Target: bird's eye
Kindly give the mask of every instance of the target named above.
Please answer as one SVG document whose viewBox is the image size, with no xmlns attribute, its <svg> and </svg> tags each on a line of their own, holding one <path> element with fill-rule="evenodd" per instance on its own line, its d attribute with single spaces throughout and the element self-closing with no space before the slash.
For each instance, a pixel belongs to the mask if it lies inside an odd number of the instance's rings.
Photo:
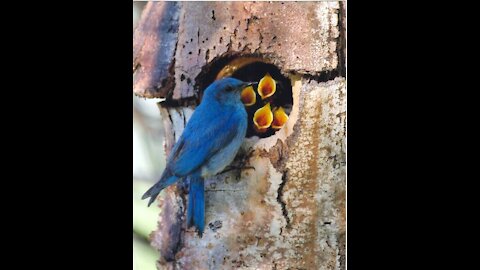
<svg viewBox="0 0 480 270">
<path fill-rule="evenodd" d="M 230 92 L 234 90 L 234 88 L 230 86 L 229 85 L 226 89 L 227 92 Z"/>
</svg>

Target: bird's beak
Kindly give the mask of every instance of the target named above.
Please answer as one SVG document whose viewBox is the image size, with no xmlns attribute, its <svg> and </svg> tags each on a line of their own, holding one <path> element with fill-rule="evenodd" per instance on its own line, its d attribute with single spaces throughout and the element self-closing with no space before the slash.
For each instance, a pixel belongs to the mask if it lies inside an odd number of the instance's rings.
<svg viewBox="0 0 480 270">
<path fill-rule="evenodd" d="M 256 94 L 252 86 L 247 86 L 249 87 L 244 88 L 241 93 L 241 99 L 245 106 L 251 106 L 255 104 L 256 102 Z"/>
<path fill-rule="evenodd" d="M 285 112 L 283 108 L 284 107 L 278 107 L 273 110 L 273 121 L 271 125 L 272 128 L 277 130 L 283 127 L 285 123 L 286 123 L 288 119 L 288 115 Z"/>
<path fill-rule="evenodd" d="M 250 86 L 257 85 L 258 85 L 258 82 L 245 82 L 243 86 L 242 85 L 242 89 Z"/>
<path fill-rule="evenodd" d="M 257 90 L 262 99 L 263 100 L 267 98 L 272 96 L 276 91 L 276 82 L 271 76 L 269 73 L 266 73 L 264 77 L 260 80 Z"/>
<path fill-rule="evenodd" d="M 259 133 L 263 133 L 267 131 L 267 130 L 271 125 L 273 121 L 273 112 L 272 114 L 270 103 L 267 103 L 266 105 L 256 111 L 253 118 L 254 126 L 255 130 Z"/>
</svg>

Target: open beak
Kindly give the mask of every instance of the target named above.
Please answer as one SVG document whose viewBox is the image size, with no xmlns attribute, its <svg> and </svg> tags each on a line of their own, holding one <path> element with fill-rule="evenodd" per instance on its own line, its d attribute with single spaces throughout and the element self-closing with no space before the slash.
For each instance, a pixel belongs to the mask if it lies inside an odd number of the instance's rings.
<svg viewBox="0 0 480 270">
<path fill-rule="evenodd" d="M 262 99 L 262 100 L 267 98 L 271 96 L 275 93 L 276 89 L 276 82 L 271 76 L 269 73 L 266 73 L 264 77 L 260 80 L 257 90 Z"/>
<path fill-rule="evenodd" d="M 273 121 L 273 114 L 271 110 L 270 103 L 267 103 L 265 106 L 257 110 L 254 114 L 253 120 L 254 124 L 254 129 L 259 133 L 264 133 L 271 125 Z"/>
<path fill-rule="evenodd" d="M 243 89 L 241 93 L 241 99 L 245 106 L 251 106 L 255 104 L 256 102 L 256 94 L 252 86 L 250 85 Z"/>
<path fill-rule="evenodd" d="M 282 106 L 278 108 L 275 108 L 273 111 L 273 121 L 271 125 L 272 128 L 277 130 L 283 127 L 287 121 L 288 120 L 288 116 L 285 112 Z"/>
</svg>

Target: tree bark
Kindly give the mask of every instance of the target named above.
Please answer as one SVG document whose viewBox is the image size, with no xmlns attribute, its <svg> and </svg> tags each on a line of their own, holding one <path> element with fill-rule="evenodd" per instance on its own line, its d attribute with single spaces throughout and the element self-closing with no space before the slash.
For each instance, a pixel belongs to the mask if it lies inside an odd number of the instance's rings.
<svg viewBox="0 0 480 270">
<path fill-rule="evenodd" d="M 159 269 L 345 269 L 345 120 L 346 116 L 345 49 L 345 7 L 343 2 L 276 2 L 272 3 L 262 2 L 149 2 L 134 34 L 134 91 L 138 96 L 167 98 L 159 106 L 166 132 L 165 148 L 167 153 L 179 137 L 200 99 L 208 73 L 216 71 L 214 66 L 221 59 L 227 57 L 256 56 L 278 67 L 283 75 L 289 78 L 292 85 L 293 105 L 287 124 L 272 136 L 265 138 L 252 137 L 245 140 L 239 157 L 246 159 L 247 165 L 255 168 L 221 174 L 206 181 L 206 230 L 202 239 L 194 231 L 185 227 L 186 196 L 182 185 L 168 187 L 160 196 L 159 205 L 162 209 L 157 230 L 151 234 L 152 245 L 160 251 Z"/>
</svg>

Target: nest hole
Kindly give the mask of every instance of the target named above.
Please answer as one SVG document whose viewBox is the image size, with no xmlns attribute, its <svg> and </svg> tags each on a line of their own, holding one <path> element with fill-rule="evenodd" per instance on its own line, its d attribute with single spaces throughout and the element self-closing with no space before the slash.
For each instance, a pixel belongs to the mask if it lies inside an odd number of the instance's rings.
<svg viewBox="0 0 480 270">
<path fill-rule="evenodd" d="M 258 82 L 268 74 L 275 80 L 276 90 L 272 96 L 264 99 L 263 100 L 259 93 L 258 85 L 254 87 L 256 98 L 255 104 L 245 107 L 248 116 L 248 127 L 246 135 L 247 139 L 256 135 L 260 138 L 264 138 L 272 136 L 280 129 L 276 129 L 271 126 L 265 130 L 261 131 L 255 128 L 253 119 L 256 111 L 263 107 L 269 102 L 272 110 L 282 107 L 287 116 L 290 114 L 293 104 L 292 87 L 291 80 L 282 74 L 280 68 L 271 63 L 266 59 L 256 56 L 242 56 L 228 55 L 213 60 L 210 64 L 205 67 L 196 79 L 196 86 L 200 99 L 205 89 L 216 80 L 228 76 L 244 81 L 251 81 Z"/>
</svg>

